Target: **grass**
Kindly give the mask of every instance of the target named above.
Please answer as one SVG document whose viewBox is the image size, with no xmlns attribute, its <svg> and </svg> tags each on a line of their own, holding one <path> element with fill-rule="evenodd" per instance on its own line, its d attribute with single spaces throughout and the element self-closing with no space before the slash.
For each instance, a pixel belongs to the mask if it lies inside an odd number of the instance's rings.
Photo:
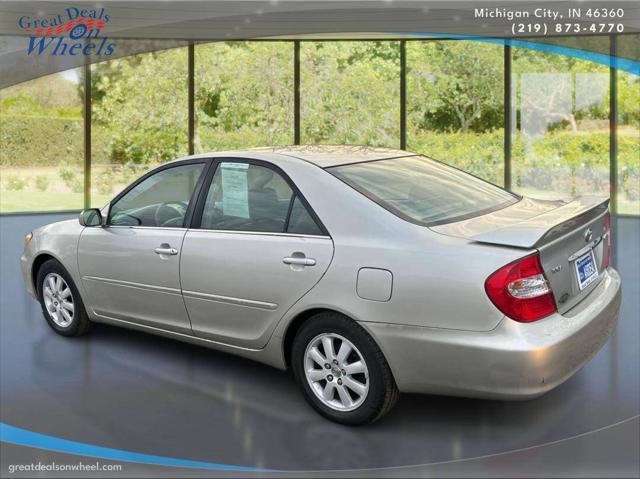
<svg viewBox="0 0 640 479">
<path fill-rule="evenodd" d="M 33 191 L 10 191 L 2 190 L 0 193 L 0 213 L 17 212 L 61 211 L 68 210 L 82 210 L 84 202 L 83 193 L 60 193 Z"/>
<path fill-rule="evenodd" d="M 10 191 L 2 190 L 0 193 L 0 213 L 33 212 L 58 211 L 79 210 L 84 209 L 84 200 L 83 193 L 63 192 L 17 191 Z M 91 203 L 92 207 L 101 207 L 108 203 L 114 195 L 103 195 L 92 193 Z"/>
<path fill-rule="evenodd" d="M 15 167 L 5 167 L 0 169 L 0 213 L 7 213 L 82 210 L 84 206 L 84 197 L 82 191 L 72 191 L 61 177 L 59 168 L 51 166 L 37 168 Z M 102 207 L 119 191 L 126 186 L 126 182 L 115 174 L 112 188 L 110 193 L 100 194 L 96 187 L 92 188 L 91 203 L 92 207 Z M 25 186 L 18 190 L 11 190 L 8 186 L 11 179 L 21 179 Z M 83 190 L 83 173 L 81 168 L 75 168 L 75 182 Z M 46 190 L 42 191 L 38 189 L 37 178 L 46 179 Z M 102 170 L 99 167 L 94 169 L 94 184 Z"/>
</svg>

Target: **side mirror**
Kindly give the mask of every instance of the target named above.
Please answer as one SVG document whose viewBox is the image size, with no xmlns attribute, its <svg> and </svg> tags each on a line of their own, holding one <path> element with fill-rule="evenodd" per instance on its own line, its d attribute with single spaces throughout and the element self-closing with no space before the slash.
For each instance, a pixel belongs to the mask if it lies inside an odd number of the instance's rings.
<svg viewBox="0 0 640 479">
<path fill-rule="evenodd" d="M 102 216 L 100 210 L 96 208 L 92 208 L 90 209 L 86 209 L 81 212 L 78 219 L 81 225 L 87 227 L 94 227 L 102 225 Z"/>
</svg>

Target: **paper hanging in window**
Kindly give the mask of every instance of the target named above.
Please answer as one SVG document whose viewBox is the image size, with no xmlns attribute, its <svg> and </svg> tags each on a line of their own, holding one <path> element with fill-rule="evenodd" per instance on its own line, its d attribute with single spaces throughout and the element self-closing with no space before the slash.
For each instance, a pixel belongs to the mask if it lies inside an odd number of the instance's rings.
<svg viewBox="0 0 640 479">
<path fill-rule="evenodd" d="M 221 163 L 223 197 L 222 206 L 222 211 L 224 216 L 230 216 L 249 219 L 248 198 L 248 185 L 247 176 L 248 164 L 244 163 Z"/>
</svg>

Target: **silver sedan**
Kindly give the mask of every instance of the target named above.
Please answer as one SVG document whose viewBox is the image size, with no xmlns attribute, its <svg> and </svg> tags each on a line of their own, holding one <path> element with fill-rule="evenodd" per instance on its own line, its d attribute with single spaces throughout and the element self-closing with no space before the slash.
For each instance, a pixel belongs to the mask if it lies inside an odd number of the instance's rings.
<svg viewBox="0 0 640 479">
<path fill-rule="evenodd" d="M 284 369 L 290 367 L 309 405 L 328 418 L 348 425 L 375 421 L 392 408 L 400 391 L 509 399 L 534 398 L 561 384 L 575 373 L 603 346 L 617 322 L 620 299 L 620 276 L 609 265 L 611 237 L 608 199 L 584 197 L 570 201 L 543 201 L 521 197 L 449 166 L 410 152 L 377 148 L 304 146 L 203 154 L 164 164 L 134 182 L 102 209 L 86 209 L 77 220 L 58 222 L 35 230 L 26 237 L 22 269 L 28 291 L 40 301 L 46 322 L 59 334 L 73 337 L 87 332 L 93 321 L 141 330 L 240 355 Z"/>
</svg>

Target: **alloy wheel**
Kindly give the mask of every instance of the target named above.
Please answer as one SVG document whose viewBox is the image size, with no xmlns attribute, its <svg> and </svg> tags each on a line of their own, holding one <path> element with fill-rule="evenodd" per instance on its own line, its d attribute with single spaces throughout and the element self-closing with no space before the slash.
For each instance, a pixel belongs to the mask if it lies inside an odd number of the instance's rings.
<svg viewBox="0 0 640 479">
<path fill-rule="evenodd" d="M 73 321 L 75 308 L 74 301 L 71 289 L 62 276 L 56 273 L 50 273 L 44 278 L 43 285 L 43 296 L 46 309 L 52 321 L 57 325 L 64 328 L 70 326 Z"/>
<path fill-rule="evenodd" d="M 358 408 L 365 400 L 369 391 L 369 375 L 367 365 L 360 351 L 345 337 L 332 333 L 322 333 L 311 340 L 307 346 L 304 358 L 304 372 L 309 385 L 316 396 L 323 404 L 335 410 L 343 412 L 351 411 Z"/>
</svg>

